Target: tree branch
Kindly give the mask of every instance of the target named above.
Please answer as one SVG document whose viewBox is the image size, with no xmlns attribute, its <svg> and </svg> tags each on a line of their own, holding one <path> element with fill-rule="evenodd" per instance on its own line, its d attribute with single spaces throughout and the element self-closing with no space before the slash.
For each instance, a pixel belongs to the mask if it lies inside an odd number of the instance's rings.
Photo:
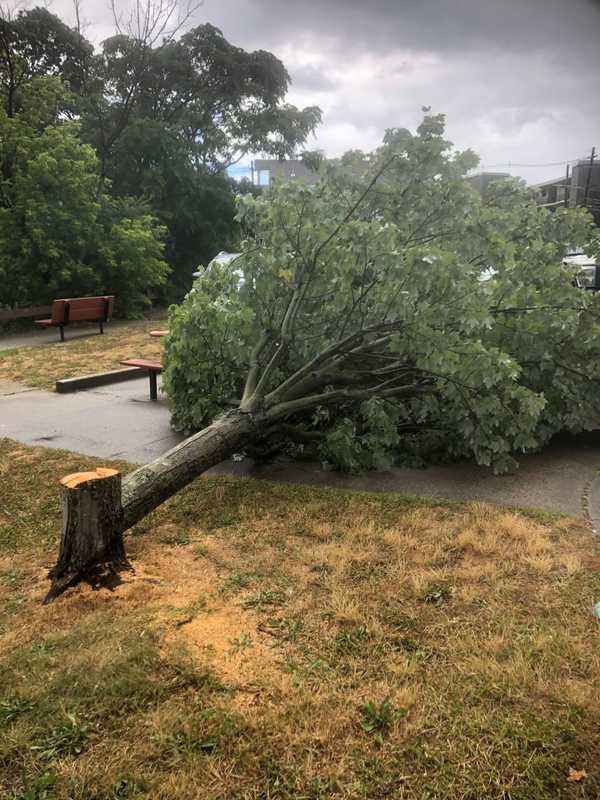
<svg viewBox="0 0 600 800">
<path fill-rule="evenodd" d="M 332 360 L 337 356 L 351 352 L 360 352 L 360 350 L 348 351 L 348 347 L 359 343 L 371 334 L 393 329 L 399 326 L 401 322 L 391 322 L 369 326 L 359 331 L 353 333 L 338 341 L 318 354 L 271 392 L 265 398 L 265 405 L 273 405 L 286 397 L 286 393 L 301 380 L 313 372 L 322 365 Z M 378 338 L 377 342 L 383 340 Z M 387 340 L 388 336 L 382 339 Z"/>
<path fill-rule="evenodd" d="M 264 391 L 272 374 L 289 343 L 290 331 L 298 306 L 301 301 L 301 292 L 297 286 L 293 293 L 287 308 L 280 330 L 279 342 L 275 352 L 265 368 L 257 382 L 252 398 L 252 402 L 248 401 L 247 406 L 254 408 L 262 399 Z"/>
<path fill-rule="evenodd" d="M 268 428 L 263 435 L 267 438 L 272 436 L 281 435 L 286 437 L 297 443 L 306 444 L 322 441 L 327 434 L 323 431 L 307 430 L 298 426 L 287 423 L 279 423 Z"/>
<path fill-rule="evenodd" d="M 386 381 L 374 387 L 363 389 L 340 389 L 302 397 L 297 399 L 279 403 L 271 407 L 266 413 L 266 419 L 276 419 L 287 416 L 309 408 L 338 402 L 360 400 L 365 400 L 375 397 L 391 397 L 412 396 L 424 393 L 431 390 L 431 384 L 415 383 L 399 386 L 390 386 L 390 383 L 396 382 L 396 378 L 391 381 Z"/>
<path fill-rule="evenodd" d="M 582 306 L 572 306 L 550 305 L 545 306 L 516 307 L 503 309 L 496 307 L 490 307 L 490 313 L 518 314 L 519 313 L 533 311 L 560 310 L 569 310 L 582 311 L 586 309 Z"/>
<path fill-rule="evenodd" d="M 247 377 L 240 407 L 243 409 L 256 390 L 260 369 L 260 356 L 270 341 L 270 336 L 267 331 L 263 331 L 260 336 L 251 354 L 249 371 Z"/>
<path fill-rule="evenodd" d="M 334 229 L 317 248 L 312 257 L 313 262 L 316 262 L 320 254 L 323 250 L 336 236 L 345 224 L 347 224 L 379 179 L 393 162 L 397 159 L 397 155 L 393 154 L 390 159 L 386 161 L 376 173 L 365 189 L 360 195 L 354 204 L 350 208 L 344 217 Z"/>
</svg>

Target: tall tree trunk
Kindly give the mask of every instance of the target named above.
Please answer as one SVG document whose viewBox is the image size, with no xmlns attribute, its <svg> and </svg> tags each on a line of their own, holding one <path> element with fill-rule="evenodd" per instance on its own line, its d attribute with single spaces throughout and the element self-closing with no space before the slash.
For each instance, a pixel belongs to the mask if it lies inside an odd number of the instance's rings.
<svg viewBox="0 0 600 800">
<path fill-rule="evenodd" d="M 58 561 L 49 574 L 52 584 L 45 602 L 53 600 L 67 588 L 84 579 L 94 579 L 103 570 L 114 572 L 129 567 L 126 559 L 122 533 L 206 470 L 222 461 L 254 439 L 261 426 L 261 420 L 251 413 L 234 410 L 221 416 L 205 429 L 187 439 L 158 458 L 133 472 L 122 480 L 116 470 L 100 468 L 90 473 L 76 473 L 61 480 L 64 524 Z"/>
</svg>

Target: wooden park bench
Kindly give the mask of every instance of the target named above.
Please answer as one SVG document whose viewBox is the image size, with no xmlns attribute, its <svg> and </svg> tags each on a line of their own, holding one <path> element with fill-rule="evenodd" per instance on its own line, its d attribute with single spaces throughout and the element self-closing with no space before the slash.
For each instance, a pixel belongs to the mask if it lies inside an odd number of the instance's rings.
<svg viewBox="0 0 600 800">
<path fill-rule="evenodd" d="M 150 385 L 150 400 L 157 401 L 157 375 L 162 372 L 162 363 L 143 359 L 127 359 L 120 361 L 121 364 L 126 366 L 137 367 L 148 372 Z"/>
<path fill-rule="evenodd" d="M 99 324 L 101 335 L 103 331 L 103 324 L 111 319 L 113 308 L 114 296 L 100 296 L 94 297 L 73 298 L 54 300 L 52 304 L 51 319 L 35 320 L 36 324 L 52 327 L 59 327 L 61 341 L 65 342 L 64 335 L 64 327 L 72 322 L 81 321 L 95 322 Z"/>
</svg>

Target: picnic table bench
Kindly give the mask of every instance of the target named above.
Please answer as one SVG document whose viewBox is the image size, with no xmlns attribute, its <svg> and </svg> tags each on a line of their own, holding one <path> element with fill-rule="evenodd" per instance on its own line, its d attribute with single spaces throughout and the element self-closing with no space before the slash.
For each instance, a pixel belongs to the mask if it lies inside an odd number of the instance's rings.
<svg viewBox="0 0 600 800">
<path fill-rule="evenodd" d="M 150 400 L 157 400 L 157 375 L 162 372 L 162 364 L 156 361 L 152 361 L 145 359 L 127 359 L 119 362 L 126 366 L 137 367 L 148 372 L 150 384 Z M 168 330 L 161 329 L 149 331 L 149 335 L 152 337 L 160 338 L 168 335 Z"/>
<path fill-rule="evenodd" d="M 127 367 L 128 366 L 137 367 L 148 372 L 150 385 L 150 400 L 157 401 L 157 375 L 162 372 L 162 364 L 159 362 L 142 359 L 126 359 L 119 362 Z"/>
<path fill-rule="evenodd" d="M 64 327 L 72 322 L 81 321 L 97 322 L 100 327 L 100 333 L 103 334 L 103 324 L 111 319 L 113 307 L 114 296 L 91 297 L 60 299 L 54 300 L 52 304 L 51 317 L 47 319 L 36 320 L 35 324 L 51 327 L 60 327 L 60 340 L 64 343 Z"/>
</svg>

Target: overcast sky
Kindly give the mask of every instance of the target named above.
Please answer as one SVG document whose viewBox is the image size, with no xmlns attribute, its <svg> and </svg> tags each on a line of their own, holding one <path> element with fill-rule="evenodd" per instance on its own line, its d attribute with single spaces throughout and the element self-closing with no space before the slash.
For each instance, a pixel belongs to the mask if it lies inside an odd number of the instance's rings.
<svg viewBox="0 0 600 800">
<path fill-rule="evenodd" d="M 448 137 L 460 148 L 472 147 L 480 155 L 484 169 L 513 163 L 509 171 L 533 182 L 563 173 L 565 161 L 589 155 L 592 145 L 600 146 L 600 0 L 205 0 L 194 21 L 215 23 L 231 42 L 245 48 L 270 50 L 283 60 L 293 80 L 288 100 L 299 106 L 318 104 L 324 111 L 323 123 L 308 147 L 324 149 L 332 157 L 350 148 L 371 149 L 377 145 L 387 127 L 416 127 L 424 104 L 446 114 Z M 104 0 L 83 0 L 88 38 L 97 39 L 106 29 L 110 15 Z M 69 0 L 55 0 L 50 9 L 68 19 Z M 558 166 L 519 167 L 515 164 L 543 164 L 561 162 Z"/>
</svg>

